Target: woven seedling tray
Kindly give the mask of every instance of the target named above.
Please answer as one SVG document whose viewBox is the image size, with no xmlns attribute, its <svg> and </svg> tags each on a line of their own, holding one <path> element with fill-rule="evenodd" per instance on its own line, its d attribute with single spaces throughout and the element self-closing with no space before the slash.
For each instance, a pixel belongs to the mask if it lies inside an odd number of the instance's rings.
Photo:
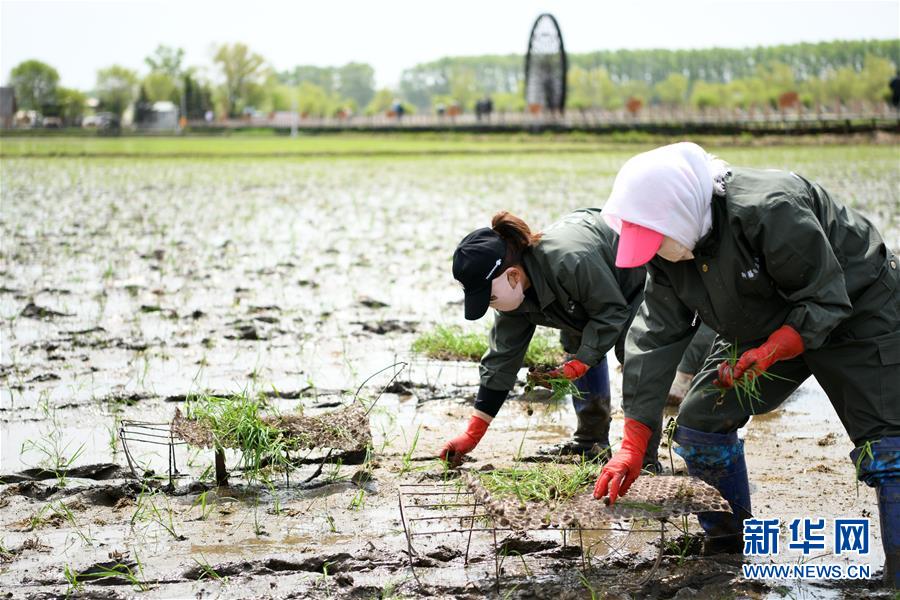
<svg viewBox="0 0 900 600">
<path fill-rule="evenodd" d="M 465 474 L 466 485 L 497 526 L 521 531 L 558 528 L 567 529 L 587 529 L 608 527 L 610 522 L 631 519 L 663 519 L 702 512 L 731 512 L 729 505 L 713 487 L 694 477 L 672 476 L 642 476 L 633 483 L 626 495 L 619 498 L 614 506 L 608 506 L 606 502 L 593 498 L 592 486 L 570 499 L 555 502 L 523 501 L 513 496 L 494 497 L 476 474 Z"/>
<path fill-rule="evenodd" d="M 262 422 L 282 432 L 286 439 L 295 442 L 297 448 L 314 449 L 330 449 L 349 452 L 364 450 L 372 441 L 367 413 L 361 404 L 355 402 L 350 405 L 328 413 L 312 416 L 293 414 L 261 417 Z M 207 448 L 212 448 L 216 445 L 213 432 L 207 423 L 187 419 L 177 408 L 172 424 L 172 433 L 192 446 Z"/>
</svg>

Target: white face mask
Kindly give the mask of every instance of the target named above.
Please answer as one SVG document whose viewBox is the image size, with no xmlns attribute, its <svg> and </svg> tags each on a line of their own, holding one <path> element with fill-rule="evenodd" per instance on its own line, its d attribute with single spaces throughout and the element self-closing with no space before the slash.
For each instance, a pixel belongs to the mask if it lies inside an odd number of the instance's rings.
<svg viewBox="0 0 900 600">
<path fill-rule="evenodd" d="M 657 253 L 657 255 L 666 260 L 672 262 L 677 262 L 686 260 L 690 260 L 694 258 L 693 252 L 680 243 L 665 235 Z"/>
<path fill-rule="evenodd" d="M 524 300 L 524 292 L 520 278 L 515 287 L 510 284 L 509 277 L 512 267 L 502 274 L 492 280 L 491 293 L 493 299 L 490 303 L 489 307 L 502 311 L 511 311 L 516 309 L 521 305 Z"/>
</svg>

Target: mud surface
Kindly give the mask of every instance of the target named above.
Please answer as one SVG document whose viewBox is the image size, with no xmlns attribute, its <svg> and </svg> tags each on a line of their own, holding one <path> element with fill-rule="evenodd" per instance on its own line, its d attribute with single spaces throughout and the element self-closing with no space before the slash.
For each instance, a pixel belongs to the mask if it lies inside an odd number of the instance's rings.
<svg viewBox="0 0 900 600">
<path fill-rule="evenodd" d="M 466 567 L 466 535 L 445 532 L 415 538 L 414 580 L 398 506 L 398 484 L 440 481 L 445 475 L 432 458 L 447 438 L 462 431 L 477 385 L 477 366 L 426 360 L 408 352 L 416 333 L 439 323 L 462 323 L 461 294 L 449 275 L 449 257 L 458 238 L 507 208 L 539 228 L 574 207 L 601 204 L 630 149 L 619 153 L 469 158 L 214 161 L 120 160 L 2 160 L 0 423 L 0 593 L 16 598 L 85 597 L 334 597 L 363 598 L 399 596 L 481 597 L 495 593 L 495 544 L 490 531 L 474 531 Z M 882 560 L 874 492 L 855 483 L 850 443 L 819 385 L 808 380 L 778 412 L 754 418 L 744 431 L 756 517 L 872 517 L 874 552 L 862 559 L 826 556 L 812 561 L 871 564 L 873 579 L 864 583 L 758 582 L 740 578 L 740 556 L 700 557 L 669 552 L 647 584 L 637 585 L 654 564 L 658 533 L 622 529 L 585 533 L 586 563 L 571 533 L 498 534 L 502 596 L 589 598 L 591 589 L 610 598 L 763 597 L 892 597 L 878 582 Z M 214 487 L 212 450 L 176 446 L 176 489 L 166 493 L 167 449 L 137 442 L 132 447 L 138 473 L 164 475 L 150 484 L 131 477 L 116 434 L 122 419 L 168 422 L 190 393 L 260 393 L 282 413 L 320 414 L 346 404 L 369 375 L 399 360 L 408 364 L 371 411 L 372 456 L 316 453 L 300 455 L 290 484 L 251 485 L 242 479 L 234 453 L 226 453 L 231 485 Z M 888 147 L 717 149 L 734 163 L 798 170 L 866 212 L 894 247 L 900 246 L 896 150 Z M 508 465 L 572 434 L 575 418 L 570 408 L 517 397 L 509 400 L 465 470 Z M 359 394 L 374 401 L 395 370 L 376 375 Z M 681 472 L 683 464 L 662 448 L 666 469 Z M 611 440 L 621 439 L 621 410 L 616 410 Z M 620 376 L 613 372 L 614 408 L 620 401 Z M 789 551 L 778 562 L 810 560 Z M 487 329 L 490 317 L 473 327 Z"/>
</svg>

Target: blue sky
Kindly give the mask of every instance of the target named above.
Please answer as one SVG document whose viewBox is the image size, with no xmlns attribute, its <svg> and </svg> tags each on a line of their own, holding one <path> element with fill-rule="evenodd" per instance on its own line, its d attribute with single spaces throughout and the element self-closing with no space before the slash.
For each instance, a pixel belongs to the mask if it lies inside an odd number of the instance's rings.
<svg viewBox="0 0 900 600">
<path fill-rule="evenodd" d="M 83 1 L 1 0 L 0 5 L 0 80 L 7 81 L 11 67 L 32 57 L 53 65 L 60 72 L 63 85 L 89 90 L 94 85 L 96 69 L 116 63 L 145 72 L 143 60 L 160 43 L 185 48 L 187 63 L 211 69 L 211 49 L 216 43 L 242 41 L 264 56 L 279 71 L 298 64 L 337 65 L 360 60 L 374 65 L 379 86 L 395 84 L 404 68 L 444 56 L 496 53 L 524 53 L 530 28 L 537 15 L 546 11 L 557 16 L 568 51 L 581 52 L 600 49 L 738 47 L 839 39 L 895 39 L 900 37 L 900 0 L 874 1 L 838 1 L 798 0 L 783 2 L 724 0 L 602 1 L 472 0 L 308 1 L 152 0 Z"/>
</svg>

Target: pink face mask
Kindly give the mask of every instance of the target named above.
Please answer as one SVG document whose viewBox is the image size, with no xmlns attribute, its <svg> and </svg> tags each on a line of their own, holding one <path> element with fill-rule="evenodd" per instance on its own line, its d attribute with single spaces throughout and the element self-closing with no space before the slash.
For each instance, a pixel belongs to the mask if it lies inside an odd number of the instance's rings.
<svg viewBox="0 0 900 600">
<path fill-rule="evenodd" d="M 524 292 L 520 280 L 514 289 L 510 284 L 508 276 L 511 268 L 492 280 L 491 294 L 495 299 L 490 303 L 490 307 L 502 311 L 510 311 L 514 310 L 520 306 L 524 299 Z"/>
</svg>

